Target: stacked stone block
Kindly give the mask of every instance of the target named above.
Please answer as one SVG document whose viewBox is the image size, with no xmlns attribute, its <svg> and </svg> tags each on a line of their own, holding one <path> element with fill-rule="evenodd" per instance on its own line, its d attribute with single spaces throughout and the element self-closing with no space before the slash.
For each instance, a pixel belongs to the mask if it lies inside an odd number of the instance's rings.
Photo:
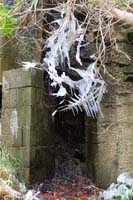
<svg viewBox="0 0 133 200">
<path fill-rule="evenodd" d="M 110 76 L 105 77 L 107 85 L 107 91 L 102 102 L 101 106 L 103 117 L 99 114 L 98 118 L 96 120 L 86 119 L 86 140 L 87 148 L 86 153 L 88 169 L 90 170 L 92 175 L 94 178 L 97 185 L 105 188 L 113 182 L 115 182 L 117 177 L 120 173 L 127 172 L 127 171 L 133 173 L 133 45 L 122 41 L 118 43 L 118 47 L 121 51 L 111 51 L 108 59 L 107 68 L 108 72 L 115 78 L 113 80 Z M 129 56 L 129 58 L 122 53 L 123 50 Z"/>
<path fill-rule="evenodd" d="M 50 155 L 53 139 L 51 141 L 52 127 L 52 122 L 49 127 L 50 117 L 50 111 L 47 107 L 44 102 L 45 95 L 44 89 L 43 74 L 42 70 L 32 69 L 26 70 L 22 68 L 15 70 L 5 71 L 3 75 L 3 88 L 2 103 L 3 101 L 2 110 L 2 129 L 1 140 L 6 146 L 12 155 L 19 159 L 22 164 L 20 171 L 26 183 L 30 183 L 35 181 L 44 179 L 48 174 L 48 170 L 52 169 L 52 164 Z"/>
</svg>

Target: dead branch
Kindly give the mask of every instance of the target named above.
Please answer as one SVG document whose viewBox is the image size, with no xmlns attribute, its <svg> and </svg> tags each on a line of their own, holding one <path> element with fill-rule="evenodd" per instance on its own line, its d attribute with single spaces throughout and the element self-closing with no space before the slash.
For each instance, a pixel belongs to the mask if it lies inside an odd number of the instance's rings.
<svg viewBox="0 0 133 200">
<path fill-rule="evenodd" d="M 130 13 L 126 11 L 121 10 L 117 8 L 114 8 L 112 11 L 113 14 L 116 19 L 117 17 L 117 19 L 122 21 L 128 24 L 133 25 L 133 13 Z"/>
</svg>

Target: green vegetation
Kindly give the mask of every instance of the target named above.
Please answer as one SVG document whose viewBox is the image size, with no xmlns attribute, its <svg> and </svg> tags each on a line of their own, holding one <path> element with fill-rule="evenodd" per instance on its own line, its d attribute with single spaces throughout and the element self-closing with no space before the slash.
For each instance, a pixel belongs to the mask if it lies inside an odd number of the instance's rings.
<svg viewBox="0 0 133 200">
<path fill-rule="evenodd" d="M 111 0 L 111 2 L 117 4 L 122 5 L 126 3 L 126 0 Z"/>
<path fill-rule="evenodd" d="M 1 32 L 8 36 L 12 34 L 13 31 L 16 26 L 17 22 L 16 24 L 16 20 L 13 16 L 11 12 L 11 7 L 9 6 L 7 6 L 2 3 L 0 3 L 0 32 Z"/>
<path fill-rule="evenodd" d="M 9 184 L 9 185 L 13 185 L 11 186 L 18 184 L 18 180 L 17 180 L 15 171 L 20 165 L 20 161 L 15 158 L 14 158 L 9 154 L 7 150 L 0 148 L 0 182 L 2 181 L 3 183 L 3 181 Z"/>
<path fill-rule="evenodd" d="M 17 18 L 14 16 L 18 13 L 14 13 L 14 10 L 18 11 L 17 8 L 21 4 L 25 5 L 25 1 L 23 0 L 16 0 L 16 1 L 15 5 L 11 6 L 4 5 L 1 0 L 0 1 L 0 32 L 4 33 L 7 36 L 13 35 L 12 34 L 14 30 L 17 26 Z M 108 0 L 109 3 L 117 4 L 122 6 L 122 5 L 126 4 L 127 1 L 125 0 Z M 98 4 L 102 2 L 101 0 L 92 0 L 92 4 L 95 3 L 93 4 Z M 31 3 L 32 5 L 36 5 L 38 1 L 39 0 L 32 0 Z M 88 4 L 90 4 L 89 2 Z M 25 11 L 26 13 L 26 10 Z"/>
<path fill-rule="evenodd" d="M 0 148 L 0 168 L 4 166 L 5 166 L 11 170 L 11 172 L 14 168 L 15 167 L 19 166 L 20 165 L 20 161 L 12 157 L 7 150 L 2 150 L 4 149 Z"/>
</svg>

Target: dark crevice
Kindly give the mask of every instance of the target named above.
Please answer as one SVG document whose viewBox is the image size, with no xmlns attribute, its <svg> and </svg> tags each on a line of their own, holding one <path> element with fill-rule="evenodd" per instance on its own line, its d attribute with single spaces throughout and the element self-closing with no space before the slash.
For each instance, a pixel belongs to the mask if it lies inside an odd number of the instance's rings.
<svg viewBox="0 0 133 200">
<path fill-rule="evenodd" d="M 123 63 L 120 64 L 119 62 L 119 67 L 122 68 L 129 66 L 129 64 L 124 64 L 126 63 L 122 64 Z"/>
<path fill-rule="evenodd" d="M 57 113 L 56 117 L 55 118 L 55 127 L 56 125 L 55 132 L 56 137 L 55 140 L 55 164 L 56 162 L 55 171 L 55 175 L 58 176 L 71 176 L 68 178 L 73 178 L 76 174 L 75 175 L 78 164 L 82 162 L 83 169 L 81 169 L 83 174 L 81 175 L 86 176 L 85 163 L 85 142 L 84 123 L 84 113 L 80 113 L 79 115 L 75 116 L 73 115 L 71 111 L 67 112 L 63 112 Z M 62 167 L 63 165 L 66 170 L 69 169 L 69 171 L 62 172 Z M 70 168 L 72 169 L 70 171 L 69 167 Z M 70 165 L 71 162 L 71 167 Z M 62 174 L 65 173 L 67 174 Z"/>
<path fill-rule="evenodd" d="M 130 75 L 126 77 L 125 82 L 133 82 L 133 75 Z"/>
<path fill-rule="evenodd" d="M 127 35 L 129 43 L 130 41 L 132 45 L 133 43 L 133 32 L 129 32 Z"/>
</svg>

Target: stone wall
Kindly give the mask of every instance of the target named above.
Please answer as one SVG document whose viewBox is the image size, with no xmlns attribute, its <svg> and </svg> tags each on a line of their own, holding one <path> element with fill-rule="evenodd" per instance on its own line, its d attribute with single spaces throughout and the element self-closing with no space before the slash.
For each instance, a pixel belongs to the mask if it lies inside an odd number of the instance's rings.
<svg viewBox="0 0 133 200">
<path fill-rule="evenodd" d="M 106 187 L 116 180 L 116 177 L 121 173 L 126 171 L 133 172 L 133 44 L 124 37 L 120 37 L 120 33 L 118 31 L 119 37 L 118 46 L 121 51 L 114 51 L 114 49 L 109 53 L 108 58 L 107 65 L 107 69 L 111 75 L 116 78 L 113 79 L 107 75 L 105 77 L 107 84 L 107 91 L 102 102 L 102 111 L 104 116 L 103 118 L 100 114 L 96 120 L 86 120 L 86 125 L 87 149 L 87 163 L 88 167 L 92 174 L 95 180 L 97 185 L 102 187 Z M 122 51 L 126 53 L 130 57 L 130 61 L 122 52 Z"/>
<path fill-rule="evenodd" d="M 49 108 L 44 104 L 44 100 L 45 96 L 44 91 L 43 73 L 42 70 L 28 69 L 30 70 L 21 69 L 17 69 L 4 72 L 3 77 L 3 92 L 2 103 L 3 101 L 2 110 L 2 134 L 0 138 L 4 144 L 8 149 L 10 153 L 21 161 L 21 168 L 19 173 L 24 179 L 26 183 L 32 183 L 37 180 L 42 180 L 51 173 L 52 175 L 53 162 L 51 162 L 51 152 L 52 144 L 54 139 L 52 134 L 53 132 L 52 128 L 51 115 Z"/>
<path fill-rule="evenodd" d="M 133 172 L 133 77 L 133 45 L 131 41 L 117 30 L 116 37 L 120 51 L 116 51 L 113 49 L 108 53 L 107 62 L 107 69 L 114 79 L 107 75 L 105 77 L 107 84 L 107 91 L 102 102 L 102 110 L 104 117 L 100 115 L 95 120 L 88 118 L 85 119 L 85 126 L 83 132 L 85 131 L 86 161 L 88 169 L 88 174 L 93 176 L 95 181 L 98 186 L 105 187 L 115 180 L 117 176 L 122 172 L 129 171 Z M 42 179 L 51 174 L 54 163 L 52 159 L 52 149 L 55 137 L 53 129 L 53 122 L 51 119 L 51 110 L 46 105 L 44 100 L 47 99 L 45 93 L 43 72 L 41 70 L 31 69 L 27 70 L 23 69 L 15 69 L 17 70 L 6 71 L 3 76 L 2 117 L 2 131 L 0 138 L 14 156 L 21 160 L 22 164 L 21 169 L 22 175 L 27 183 Z M 15 68 L 16 61 L 11 58 L 23 61 L 28 59 L 28 54 L 25 58 L 15 50 L 11 57 L 9 51 L 14 48 L 9 46 L 8 45 L 9 50 L 3 50 L 5 57 L 0 58 L 1 66 L 5 67 L 1 71 L 13 68 Z M 89 56 L 96 48 L 94 43 L 88 45 L 88 49 L 85 51 L 81 51 L 81 58 L 87 61 Z M 69 122 L 69 117 L 61 115 L 61 119 L 58 123 L 63 122 L 59 127 L 64 127 L 74 122 Z M 37 57 L 36 54 L 32 53 L 33 58 L 41 59 L 41 52 L 40 51 Z M 128 58 L 121 50 L 127 53 L 131 59 L 129 60 Z M 71 130 L 74 129 L 74 124 L 72 124 Z M 65 119 L 66 123 L 64 126 L 63 119 Z M 76 127 L 80 124 L 76 121 Z M 73 65 L 76 65 L 73 59 Z M 30 52 L 30 48 L 26 51 Z M 67 126 L 65 130 L 68 131 Z"/>
</svg>

